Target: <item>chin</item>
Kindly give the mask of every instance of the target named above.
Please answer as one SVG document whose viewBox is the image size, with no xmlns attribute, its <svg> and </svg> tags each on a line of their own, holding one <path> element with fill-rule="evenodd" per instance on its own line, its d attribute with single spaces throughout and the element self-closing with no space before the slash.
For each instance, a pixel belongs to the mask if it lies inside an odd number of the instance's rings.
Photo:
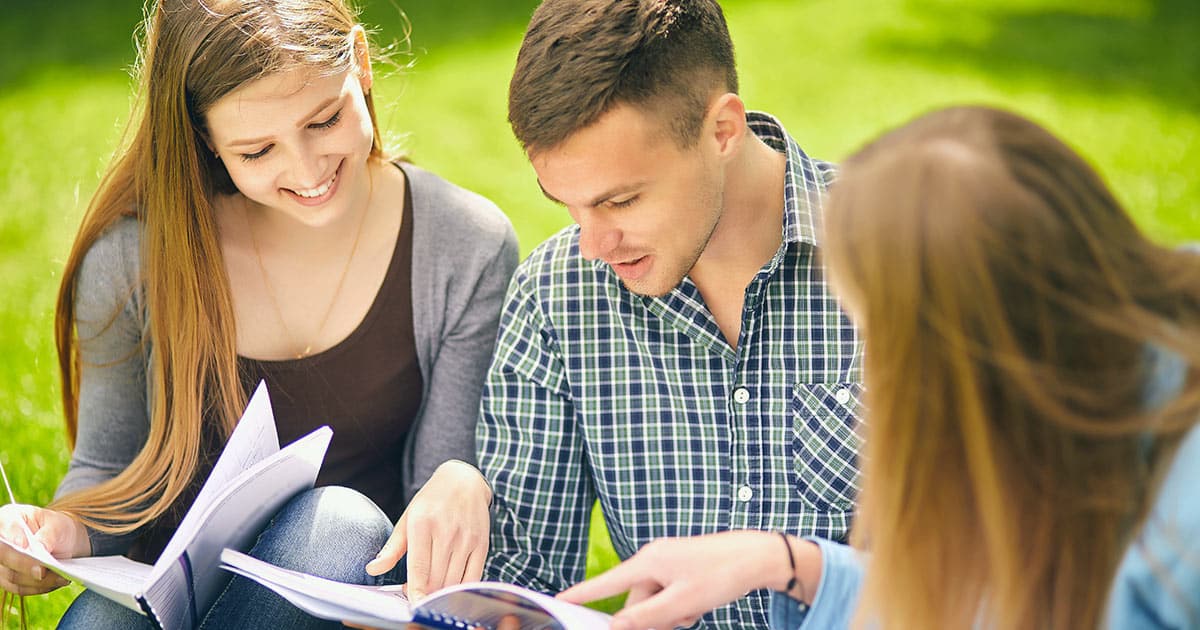
<svg viewBox="0 0 1200 630">
<path fill-rule="evenodd" d="M 636 281 L 632 281 L 621 280 L 623 286 L 628 290 L 638 296 L 652 298 L 657 298 L 662 297 L 668 294 L 682 282 L 682 277 L 672 283 L 668 283 L 664 281 L 657 281 L 654 279 L 641 279 Z"/>
</svg>

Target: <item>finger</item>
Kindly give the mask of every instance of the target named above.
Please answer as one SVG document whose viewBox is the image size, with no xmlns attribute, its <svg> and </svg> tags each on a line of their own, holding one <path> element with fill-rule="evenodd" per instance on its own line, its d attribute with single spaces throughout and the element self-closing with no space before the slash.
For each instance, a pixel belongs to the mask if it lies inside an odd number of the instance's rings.
<svg viewBox="0 0 1200 630">
<path fill-rule="evenodd" d="M 482 549 L 478 549 L 471 554 L 465 568 L 463 578 L 463 582 L 477 581 L 482 579 L 487 557 L 487 545 L 485 544 Z"/>
<path fill-rule="evenodd" d="M 435 587 L 431 581 L 430 589 L 433 590 L 447 586 L 463 583 L 470 550 L 459 550 L 452 554 L 446 565 L 441 584 Z"/>
<path fill-rule="evenodd" d="M 581 604 L 616 595 L 629 591 L 638 583 L 649 578 L 642 566 L 642 562 L 635 556 L 600 575 L 577 584 L 558 594 L 558 598 L 572 603 Z"/>
<path fill-rule="evenodd" d="M 28 549 L 28 540 L 23 530 L 14 522 L 10 523 L 0 531 L 0 537 L 2 537 L 15 548 L 20 549 Z M 19 515 L 17 518 L 21 518 Z"/>
<path fill-rule="evenodd" d="M 461 573 L 465 558 L 461 558 L 462 552 L 457 550 L 459 536 L 462 532 L 455 532 L 452 538 L 448 539 L 444 536 L 434 534 L 431 527 L 429 532 L 431 553 L 430 557 L 429 576 L 422 594 L 435 591 L 443 587 L 446 583 L 448 572 L 457 565 L 457 570 Z M 410 575 L 410 585 L 412 580 Z"/>
<path fill-rule="evenodd" d="M 17 595 L 36 595 L 48 592 L 70 583 L 53 572 L 47 577 L 40 580 L 33 579 L 29 576 L 16 572 L 6 567 L 0 567 L 0 589 Z"/>
<path fill-rule="evenodd" d="M 399 520 L 388 540 L 374 559 L 366 564 L 366 572 L 370 575 L 375 576 L 383 574 L 392 569 L 406 552 L 408 544 L 407 533 L 407 512 L 404 512 Z"/>
<path fill-rule="evenodd" d="M 621 623 L 620 627 L 635 629 L 677 627 L 690 618 L 709 611 L 695 609 L 703 604 L 689 601 L 687 596 L 691 589 L 680 583 L 676 583 L 655 593 L 646 593 L 631 605 L 628 601 L 624 609 L 615 616 L 613 626 L 618 627 L 618 619 Z M 631 600 L 634 594 L 631 590 Z"/>
<path fill-rule="evenodd" d="M 419 516 L 409 520 L 409 546 L 407 556 L 407 592 L 411 601 L 418 602 L 429 592 L 428 587 L 431 570 L 432 538 L 429 533 L 432 528 L 430 519 Z"/>
<path fill-rule="evenodd" d="M 503 618 L 497 626 L 497 630 L 520 630 L 519 620 L 516 616 L 508 615 Z"/>
<path fill-rule="evenodd" d="M 629 590 L 625 603 L 626 608 L 635 605 L 652 597 L 663 590 L 663 586 L 652 582 L 640 582 L 633 585 Z"/>
<path fill-rule="evenodd" d="M 4 547 L 0 549 L 0 565 L 10 570 L 16 574 L 33 576 L 36 579 L 40 579 L 46 575 L 46 571 L 42 564 L 35 559 L 17 551 Z"/>
</svg>

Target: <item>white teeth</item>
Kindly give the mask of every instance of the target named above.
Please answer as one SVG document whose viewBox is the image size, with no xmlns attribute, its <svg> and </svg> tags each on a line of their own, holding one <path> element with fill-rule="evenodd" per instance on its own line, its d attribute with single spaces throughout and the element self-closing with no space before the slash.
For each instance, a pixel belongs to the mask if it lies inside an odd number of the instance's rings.
<svg viewBox="0 0 1200 630">
<path fill-rule="evenodd" d="M 306 198 L 314 198 L 319 197 L 327 193 L 336 180 L 336 172 L 334 175 L 329 181 L 317 188 L 308 190 L 297 190 L 293 191 L 299 196 Z"/>
</svg>

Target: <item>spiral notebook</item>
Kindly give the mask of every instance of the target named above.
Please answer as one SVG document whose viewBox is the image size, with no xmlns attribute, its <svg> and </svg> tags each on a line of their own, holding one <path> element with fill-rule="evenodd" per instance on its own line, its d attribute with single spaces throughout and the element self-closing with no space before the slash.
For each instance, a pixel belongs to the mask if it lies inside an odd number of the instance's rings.
<svg viewBox="0 0 1200 630">
<path fill-rule="evenodd" d="M 398 586 L 365 586 L 342 583 L 284 569 L 232 550 L 221 553 L 222 567 L 256 581 L 315 617 L 385 629 L 403 629 L 411 622 L 434 628 L 465 629 L 480 627 L 492 630 L 507 616 L 516 617 L 522 630 L 599 630 L 609 628 L 610 616 L 584 607 L 557 600 L 552 597 L 513 585 L 494 582 L 476 582 L 447 587 L 433 593 L 414 606 Z"/>
</svg>

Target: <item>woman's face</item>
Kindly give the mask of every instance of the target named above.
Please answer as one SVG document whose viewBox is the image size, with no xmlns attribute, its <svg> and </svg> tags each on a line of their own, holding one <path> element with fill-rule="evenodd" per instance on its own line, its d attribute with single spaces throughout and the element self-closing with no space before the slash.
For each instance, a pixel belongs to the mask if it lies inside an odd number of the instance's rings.
<svg viewBox="0 0 1200 630">
<path fill-rule="evenodd" d="M 302 69 L 267 76 L 242 86 L 216 101 L 206 115 L 212 148 L 224 164 L 235 186 L 254 206 L 278 212 L 298 222 L 315 227 L 328 224 L 348 215 L 350 210 L 367 201 L 368 187 L 367 161 L 373 143 L 373 127 L 364 95 L 370 86 L 370 76 L 354 69 L 330 76 L 314 76 Z"/>
</svg>

